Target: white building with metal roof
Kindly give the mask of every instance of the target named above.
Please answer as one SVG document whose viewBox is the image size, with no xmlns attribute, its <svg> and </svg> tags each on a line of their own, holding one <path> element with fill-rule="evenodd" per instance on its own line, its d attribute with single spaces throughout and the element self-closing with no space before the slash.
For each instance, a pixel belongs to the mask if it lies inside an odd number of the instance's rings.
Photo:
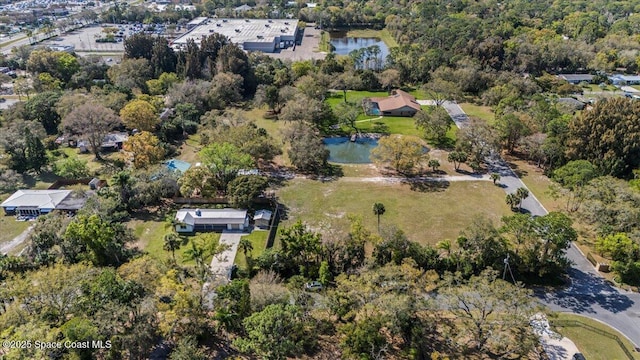
<svg viewBox="0 0 640 360">
<path fill-rule="evenodd" d="M 241 210 L 227 208 L 223 209 L 181 209 L 177 211 L 175 218 L 178 223 L 175 230 L 179 233 L 190 233 L 198 231 L 212 231 L 235 230 L 245 230 L 249 225 L 249 221 L 246 210 Z"/>
<path fill-rule="evenodd" d="M 287 48 L 295 45 L 297 40 L 298 32 L 298 19 L 209 19 L 173 41 L 172 45 L 175 50 L 179 50 L 185 47 L 188 40 L 193 39 L 198 45 L 203 37 L 217 33 L 229 38 L 231 42 L 239 45 L 246 51 L 258 51 L 271 53 L 281 49 Z"/>
<path fill-rule="evenodd" d="M 37 216 L 57 210 L 75 211 L 81 208 L 84 204 L 86 199 L 84 197 L 74 198 L 71 190 L 18 190 L 3 202 L 0 205 L 4 210 L 6 215 L 33 216 Z"/>
</svg>

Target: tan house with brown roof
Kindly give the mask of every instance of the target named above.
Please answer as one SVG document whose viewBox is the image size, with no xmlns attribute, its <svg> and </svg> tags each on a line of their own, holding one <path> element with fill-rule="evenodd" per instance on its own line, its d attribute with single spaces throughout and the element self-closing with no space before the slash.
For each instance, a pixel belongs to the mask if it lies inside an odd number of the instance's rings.
<svg viewBox="0 0 640 360">
<path fill-rule="evenodd" d="M 421 108 L 419 104 L 416 101 L 415 97 L 399 89 L 392 91 L 390 96 L 386 97 L 378 97 L 366 99 L 364 101 L 365 112 L 369 115 L 394 116 L 400 116 L 413 117 Z"/>
</svg>

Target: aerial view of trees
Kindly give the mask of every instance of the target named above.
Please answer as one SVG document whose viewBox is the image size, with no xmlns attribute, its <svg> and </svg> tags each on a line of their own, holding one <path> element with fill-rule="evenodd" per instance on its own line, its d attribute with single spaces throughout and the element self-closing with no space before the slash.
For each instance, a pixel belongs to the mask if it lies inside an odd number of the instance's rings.
<svg viewBox="0 0 640 360">
<path fill-rule="evenodd" d="M 106 4 L 100 13 L 87 9 L 67 19 L 39 25 L 42 34 L 77 25 L 73 20 L 112 22 L 102 32 L 114 35 L 121 23 L 139 22 L 150 30 L 124 37 L 122 58 L 102 59 L 102 55 L 56 51 L 44 47 L 18 46 L 0 58 L 1 65 L 17 72 L 17 77 L 0 76 L 3 103 L 0 115 L 0 202 L 19 189 L 46 189 L 55 183 L 72 192 L 67 202 L 87 201 L 81 209 L 55 212 L 25 223 L 8 216 L 2 219 L 1 246 L 25 240 L 0 257 L 0 337 L 6 341 L 109 341 L 110 347 L 86 349 L 2 349 L 5 358 L 140 359 L 159 356 L 174 359 L 247 358 L 404 359 L 508 359 L 541 357 L 542 348 L 529 320 L 541 310 L 530 288 L 542 284 L 547 292 L 573 275 L 568 250 L 575 243 L 610 267 L 616 286 L 640 286 L 640 140 L 637 99 L 614 86 L 607 75 L 640 71 L 639 18 L 634 2 L 483 1 L 361 1 L 254 4 L 241 16 L 235 2 L 206 0 L 189 6 L 170 5 L 153 12 L 144 4 Z M 282 60 L 289 49 L 275 56 L 249 51 L 214 30 L 176 50 L 168 40 L 184 32 L 194 17 L 263 19 L 276 13 L 299 20 L 302 41 L 312 40 L 316 29 L 326 43 L 332 29 L 371 32 L 388 46 L 388 57 L 379 45 L 362 47 L 345 55 L 313 53 L 313 60 Z M 183 234 L 188 223 L 174 216 L 179 208 L 246 208 L 252 233 L 238 235 L 237 245 L 229 246 L 217 232 Z M 326 137 L 361 135 L 378 139 L 366 165 L 332 163 Z M 399 88 L 421 100 L 415 117 L 386 117 L 374 112 L 376 99 L 387 95 Z M 461 206 L 478 212 L 452 217 L 420 216 L 419 201 L 445 214 L 433 204 L 463 191 L 482 192 L 480 199 L 464 198 Z M 572 84 L 555 75 L 576 72 L 595 76 L 590 83 Z M 275 221 L 253 225 L 253 215 L 269 209 Z M 224 280 L 210 265 L 222 261 L 233 264 Z M 101 186 L 64 185 L 96 177 Z M 533 212 L 529 206 L 540 199 L 549 212 Z M 409 209 L 399 199 L 406 193 L 417 200 Z M 468 122 L 451 111 L 458 105 L 470 116 Z M 299 201 L 288 200 L 282 189 L 295 189 Z M 36 28 L 25 33 L 30 42 L 39 41 Z M 171 37 L 156 36 L 151 29 L 164 28 Z M 119 135 L 117 143 L 106 143 L 107 135 Z"/>
</svg>

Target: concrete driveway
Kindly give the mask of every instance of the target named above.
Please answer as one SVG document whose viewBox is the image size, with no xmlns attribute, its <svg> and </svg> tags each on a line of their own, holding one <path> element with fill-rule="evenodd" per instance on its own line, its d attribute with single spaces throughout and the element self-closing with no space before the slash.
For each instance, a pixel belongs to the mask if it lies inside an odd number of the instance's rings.
<svg viewBox="0 0 640 360">
<path fill-rule="evenodd" d="M 574 313 L 590 317 L 599 320 L 616 329 L 626 336 L 634 343 L 636 347 L 640 347 L 640 294 L 621 290 L 613 286 L 603 279 L 576 246 L 573 243 L 567 252 L 567 257 L 572 263 L 572 267 L 567 271 L 571 281 L 569 286 L 549 291 L 542 289 L 538 289 L 534 292 L 540 302 L 554 311 Z M 495 154 L 486 160 L 490 171 L 501 175 L 500 183 L 507 194 L 516 192 L 517 188 L 526 186 L 516 175 L 502 158 Z M 452 102 L 445 102 L 443 106 L 459 128 L 463 127 L 468 123 L 469 119 L 460 106 Z M 549 213 L 530 190 L 530 196 L 523 201 L 522 210 L 530 214 L 542 216 Z"/>
<path fill-rule="evenodd" d="M 246 235 L 245 233 L 237 232 L 226 232 L 226 231 L 221 234 L 219 242 L 222 244 L 229 245 L 227 249 L 219 254 L 214 256 L 211 263 L 211 269 L 212 275 L 215 280 L 214 282 L 220 282 L 227 283 L 230 278 L 232 269 L 240 240 L 242 236 Z"/>
</svg>

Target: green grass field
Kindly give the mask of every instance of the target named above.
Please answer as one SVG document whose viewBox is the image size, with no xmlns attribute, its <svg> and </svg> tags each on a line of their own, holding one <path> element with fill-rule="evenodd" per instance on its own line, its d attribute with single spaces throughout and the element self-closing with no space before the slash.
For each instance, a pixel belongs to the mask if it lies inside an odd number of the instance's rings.
<svg viewBox="0 0 640 360">
<path fill-rule="evenodd" d="M 489 106 L 485 106 L 477 105 L 469 103 L 459 103 L 460 107 L 464 110 L 467 115 L 477 117 L 486 121 L 490 125 L 495 122 L 495 116 L 492 110 Z"/>
<path fill-rule="evenodd" d="M 372 231 L 376 231 L 376 218 L 372 212 L 372 205 L 376 202 L 382 202 L 387 210 L 381 219 L 381 225 L 396 225 L 406 233 L 410 239 L 425 244 L 433 244 L 444 239 L 455 239 L 470 222 L 472 217 L 479 214 L 484 214 L 496 222 L 503 216 L 511 213 L 504 200 L 504 191 L 488 182 L 451 182 L 446 188 L 414 190 L 408 185 L 358 181 L 344 179 L 325 183 L 302 179 L 291 180 L 288 185 L 278 190 L 277 194 L 281 203 L 287 207 L 288 219 L 281 223 L 281 227 L 289 226 L 300 219 L 316 230 L 332 227 L 339 231 L 346 232 L 348 228 L 347 214 L 357 214 L 363 217 L 365 225 Z"/>
<path fill-rule="evenodd" d="M 384 129 L 392 134 L 412 135 L 420 137 L 424 134 L 422 131 L 416 128 L 414 119 L 405 117 L 368 117 L 371 119 L 365 120 L 360 120 L 356 123 L 356 127 L 362 132 L 375 132 Z M 347 130 L 346 126 L 344 130 Z"/>
<path fill-rule="evenodd" d="M 269 231 L 261 230 L 255 230 L 250 234 L 241 238 L 245 239 L 249 239 L 253 245 L 253 249 L 248 255 L 255 259 L 259 257 L 265 250 L 268 237 Z M 238 267 L 242 268 L 246 268 L 247 265 L 244 253 L 239 249 L 236 255 L 234 262 Z"/>
<path fill-rule="evenodd" d="M 619 345 L 616 341 L 584 327 L 576 326 L 569 326 L 565 327 L 557 327 L 556 331 L 573 341 L 586 359 L 593 360 L 626 360 L 627 357 Z M 628 349 L 633 354 L 635 359 L 640 359 L 640 354 L 633 352 L 633 347 L 630 341 L 614 329 L 600 322 L 584 317 L 577 315 L 560 313 L 557 318 L 560 320 L 573 320 L 598 329 L 619 337 Z"/>
</svg>

